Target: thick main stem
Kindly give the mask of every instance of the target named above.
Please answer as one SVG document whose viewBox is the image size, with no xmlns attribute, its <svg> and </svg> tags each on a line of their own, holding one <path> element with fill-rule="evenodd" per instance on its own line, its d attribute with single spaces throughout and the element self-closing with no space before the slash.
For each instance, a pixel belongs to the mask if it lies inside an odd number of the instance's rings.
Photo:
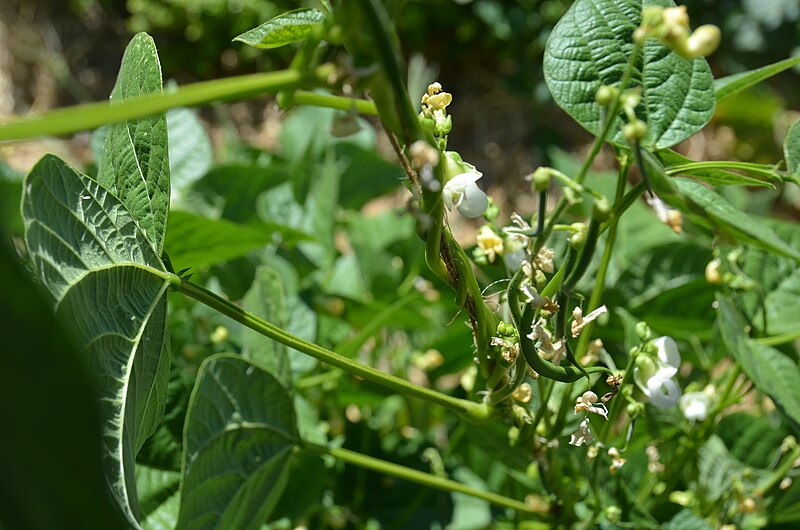
<svg viewBox="0 0 800 530">
<path fill-rule="evenodd" d="M 463 417 L 475 421 L 485 421 L 493 415 L 493 410 L 487 405 L 453 397 L 428 388 L 415 385 L 405 380 L 352 360 L 316 344 L 305 341 L 262 319 L 199 285 L 183 280 L 178 290 L 182 293 L 216 310 L 262 335 L 315 358 L 323 362 L 407 396 L 421 399 L 447 408 L 459 414 Z"/>
<path fill-rule="evenodd" d="M 378 459 L 356 452 L 341 448 L 323 446 L 303 441 L 301 447 L 306 450 L 317 454 L 328 455 L 351 464 L 430 487 L 450 492 L 457 492 L 485 500 L 494 504 L 527 513 L 541 513 L 530 506 L 522 502 L 500 495 L 472 488 L 458 482 Z"/>
</svg>

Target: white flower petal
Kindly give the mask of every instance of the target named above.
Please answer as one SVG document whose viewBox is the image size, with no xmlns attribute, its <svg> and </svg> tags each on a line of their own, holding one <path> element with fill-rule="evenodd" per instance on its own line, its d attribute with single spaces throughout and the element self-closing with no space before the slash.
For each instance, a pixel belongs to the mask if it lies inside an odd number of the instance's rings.
<svg viewBox="0 0 800 530">
<path fill-rule="evenodd" d="M 663 336 L 657 338 L 652 341 L 658 351 L 658 357 L 664 365 L 672 367 L 676 370 L 680 367 L 681 359 L 680 353 L 678 349 L 677 344 L 670 336 Z"/>
<path fill-rule="evenodd" d="M 670 408 L 676 406 L 680 398 L 680 389 L 672 378 L 651 377 L 647 383 L 647 394 L 652 404 L 659 408 Z"/>
<path fill-rule="evenodd" d="M 466 217 L 471 218 L 481 217 L 488 207 L 489 203 L 487 195 L 473 182 L 464 188 L 463 199 L 457 206 L 460 213 Z"/>
</svg>

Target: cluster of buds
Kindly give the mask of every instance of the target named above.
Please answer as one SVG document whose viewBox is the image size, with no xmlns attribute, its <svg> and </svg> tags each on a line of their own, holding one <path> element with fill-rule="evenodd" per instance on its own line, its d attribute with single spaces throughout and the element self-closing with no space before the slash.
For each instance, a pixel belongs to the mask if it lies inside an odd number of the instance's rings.
<svg viewBox="0 0 800 530">
<path fill-rule="evenodd" d="M 440 83 L 436 82 L 428 86 L 427 92 L 422 97 L 421 102 L 420 123 L 427 129 L 439 136 L 445 136 L 452 130 L 452 118 L 447 113 L 446 108 L 452 101 L 452 96 L 449 92 L 444 92 Z"/>
<path fill-rule="evenodd" d="M 491 345 L 499 349 L 501 357 L 509 364 L 513 364 L 518 357 L 520 352 L 519 339 L 517 331 L 513 324 L 501 322 L 497 325 L 497 336 L 491 338 Z"/>
<path fill-rule="evenodd" d="M 708 56 L 715 51 L 719 44 L 721 36 L 719 28 L 713 25 L 704 25 L 691 32 L 689 17 L 685 6 L 678 6 L 665 8 L 660 6 L 649 6 L 644 8 L 641 26 L 635 30 L 633 37 L 637 44 L 642 45 L 646 37 L 650 36 L 658 39 L 684 58 L 689 59 Z"/>
</svg>

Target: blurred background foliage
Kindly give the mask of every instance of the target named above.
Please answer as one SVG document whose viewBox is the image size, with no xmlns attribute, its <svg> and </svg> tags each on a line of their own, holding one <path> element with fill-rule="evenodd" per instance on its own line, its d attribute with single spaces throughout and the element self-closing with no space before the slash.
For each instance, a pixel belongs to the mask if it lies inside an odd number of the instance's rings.
<svg viewBox="0 0 800 530">
<path fill-rule="evenodd" d="M 190 266 L 197 280 L 297 335 L 414 382 L 463 396 L 471 390 L 472 337 L 448 290 L 426 268 L 411 216 L 405 215 L 401 168 L 380 155 L 389 151 L 379 128 L 359 118 L 360 132 L 343 138 L 329 132 L 346 117 L 325 109 L 302 108 L 281 112 L 268 97 L 245 102 L 169 112 L 173 204 L 166 246 L 177 270 Z M 508 428 L 498 423 L 477 429 L 460 423 L 441 409 L 403 398 L 254 336 L 218 313 L 173 294 L 170 299 L 169 326 L 174 355 L 167 418 L 138 458 L 143 468 L 177 474 L 183 421 L 197 366 L 212 353 L 236 352 L 265 364 L 288 357 L 289 364 L 271 367 L 293 382 L 302 431 L 358 451 L 438 473 L 517 498 L 557 499 L 565 520 L 585 516 L 590 463 L 565 443 L 539 446 L 537 454 L 508 446 Z M 515 209 L 529 214 L 534 204 L 521 176 L 546 163 L 570 175 L 591 137 L 552 103 L 542 77 L 541 58 L 549 32 L 571 3 L 566 0 L 388 0 L 403 48 L 416 78 L 435 77 L 455 96 L 450 147 L 478 166 L 505 216 Z M 291 46 L 265 52 L 231 43 L 232 38 L 278 13 L 315 2 L 240 0 L 0 0 L 0 117 L 106 98 L 111 91 L 124 47 L 135 31 L 151 32 L 158 46 L 164 77 L 180 83 L 287 67 L 296 49 Z M 703 279 L 712 237 L 689 225 L 684 239 L 657 222 L 644 203 L 636 203 L 620 223 L 617 251 L 609 273 L 606 303 L 620 310 L 600 331 L 610 362 L 637 344 L 633 324 L 644 318 L 657 332 L 678 338 L 690 367 L 687 379 L 700 381 L 711 367 L 725 368 L 724 351 L 712 335 L 714 288 Z M 298 461 L 273 528 L 287 528 L 301 520 L 310 528 L 482 528 L 505 514 L 484 502 L 436 492 L 310 457 Z M 780 144 L 800 105 L 797 72 L 788 72 L 721 105 L 711 126 L 679 148 L 695 159 L 729 158 L 771 163 L 781 158 Z M 723 29 L 723 45 L 710 61 L 717 77 L 769 64 L 799 50 L 787 50 L 786 42 L 800 42 L 800 7 L 796 0 L 687 0 L 693 24 L 716 23 Z M 92 174 L 103 130 L 62 141 L 46 139 L 0 146 L 0 221 L 15 235 L 20 232 L 17 210 L 21 176 L 44 151 L 55 151 Z M 646 472 L 645 447 L 659 431 L 666 460 L 692 432 L 676 410 L 664 412 L 634 436 L 623 476 L 613 487 L 635 489 Z M 785 217 L 797 217 L 796 198 L 771 191 L 756 194 L 738 189 L 723 191 L 737 206 L 763 216 L 776 209 Z M 613 174 L 597 170 L 586 182 L 596 190 L 612 195 Z M 484 286 L 504 275 L 499 264 L 480 270 Z M 558 420 L 564 434 L 575 430 L 579 419 L 570 414 Z M 754 402 L 746 412 L 769 417 L 770 403 Z M 722 436 L 735 441 L 742 430 L 730 419 Z M 662 502 L 659 521 L 671 518 L 681 508 Z M 706 457 L 707 462 L 733 461 L 724 448 Z M 453 222 L 455 232 L 470 243 L 475 231 Z M 780 501 L 795 506 L 800 487 L 792 487 Z M 148 496 L 154 506 L 175 491 L 168 488 Z M 536 388 L 527 408 L 535 411 L 542 399 Z M 784 434 L 782 427 L 770 424 L 761 430 Z M 587 215 L 578 208 L 571 212 L 577 220 Z M 692 468 L 697 480 L 711 480 Z M 567 478 L 563 469 L 582 471 Z"/>
</svg>

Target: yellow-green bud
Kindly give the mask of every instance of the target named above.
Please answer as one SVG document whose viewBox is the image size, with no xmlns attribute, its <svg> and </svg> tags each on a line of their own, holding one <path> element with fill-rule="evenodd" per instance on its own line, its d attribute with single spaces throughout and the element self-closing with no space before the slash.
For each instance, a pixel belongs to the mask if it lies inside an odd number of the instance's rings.
<svg viewBox="0 0 800 530">
<path fill-rule="evenodd" d="M 626 124 L 623 127 L 623 137 L 630 142 L 637 142 L 644 138 L 647 131 L 647 126 L 643 121 L 636 119 L 636 120 Z"/>
<path fill-rule="evenodd" d="M 600 222 L 604 222 L 610 218 L 612 211 L 611 205 L 606 197 L 602 197 L 595 200 L 593 204 L 593 217 Z"/>
<path fill-rule="evenodd" d="M 606 107 L 610 106 L 618 94 L 618 89 L 612 86 L 606 85 L 602 85 L 597 91 L 595 97 L 596 104 Z"/>
<path fill-rule="evenodd" d="M 539 192 L 547 190 L 549 185 L 552 173 L 550 168 L 546 167 L 540 167 L 535 170 L 531 176 L 531 179 L 533 183 L 533 187 L 535 191 Z"/>
</svg>

